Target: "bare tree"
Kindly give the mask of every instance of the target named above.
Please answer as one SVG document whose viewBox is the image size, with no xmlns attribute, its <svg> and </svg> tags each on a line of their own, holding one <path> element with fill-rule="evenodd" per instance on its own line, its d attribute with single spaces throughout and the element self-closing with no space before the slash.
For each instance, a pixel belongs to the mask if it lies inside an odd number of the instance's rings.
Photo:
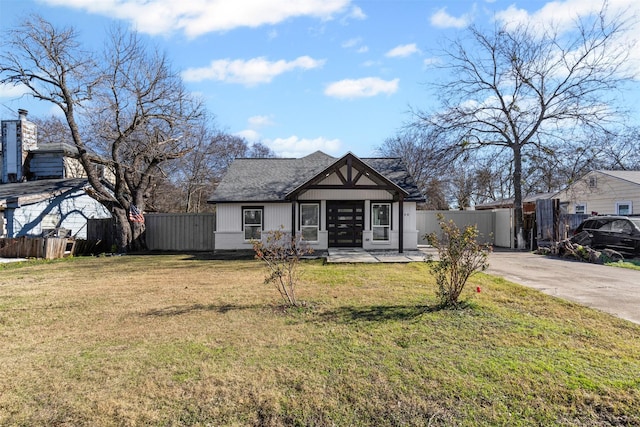
<svg viewBox="0 0 640 427">
<path fill-rule="evenodd" d="M 597 167 L 604 169 L 635 170 L 640 170 L 640 127 L 636 126 L 622 128 L 616 132 L 610 132 L 602 142 L 602 158 Z"/>
<path fill-rule="evenodd" d="M 606 3 L 597 15 L 576 22 L 572 32 L 560 33 L 553 28 L 540 28 L 524 25 L 515 28 L 504 26 L 487 33 L 475 27 L 468 30 L 469 40 L 453 42 L 444 52 L 444 65 L 450 80 L 435 85 L 443 106 L 439 113 L 432 114 L 421 112 L 417 113 L 417 120 L 461 136 L 455 143 L 465 150 L 505 147 L 510 150 L 513 163 L 512 175 L 518 248 L 524 248 L 523 227 L 523 157 L 531 146 L 541 154 L 550 146 L 570 143 L 575 130 L 587 127 L 597 130 L 603 129 L 618 117 L 619 110 L 613 98 L 615 90 L 632 76 L 624 68 L 631 47 L 620 43 L 621 37 L 627 30 L 627 22 L 619 16 L 609 19 Z"/>
<path fill-rule="evenodd" d="M 172 185 L 177 191 L 175 204 L 173 209 L 182 212 L 198 212 L 209 211 L 213 209 L 213 205 L 207 205 L 207 200 L 234 159 L 241 157 L 275 157 L 275 153 L 265 145 L 260 143 L 251 144 L 243 138 L 218 131 L 209 127 L 211 120 L 203 122 L 194 138 L 194 145 L 191 151 L 178 160 L 172 163 L 172 170 L 167 174 Z"/>
<path fill-rule="evenodd" d="M 0 60 L 1 83 L 25 84 L 36 99 L 54 103 L 62 110 L 82 164 L 92 188 L 91 195 L 111 211 L 116 223 L 119 250 L 143 249 L 144 223 L 139 220 L 140 215 L 130 215 L 144 210 L 149 192 L 163 162 L 183 156 L 190 148 L 192 122 L 201 116 L 201 107 L 186 91 L 178 74 L 171 69 L 165 56 L 156 51 L 147 49 L 135 33 L 127 33 L 117 29 L 111 32 L 104 57 L 101 61 L 92 53 L 81 49 L 77 33 L 72 27 L 60 29 L 38 16 L 31 16 L 15 29 L 9 32 Z M 103 180 L 95 165 L 96 157 L 89 152 L 89 145 L 105 158 L 104 163 L 115 175 L 115 183 L 113 187 Z M 90 125 L 92 140 L 81 133 L 80 118 L 85 118 Z"/>
<path fill-rule="evenodd" d="M 398 157 L 402 159 L 421 192 L 427 198 L 426 208 L 436 210 L 444 210 L 449 209 L 448 195 L 449 189 L 448 173 L 460 150 L 451 149 L 451 144 L 444 140 L 442 134 L 438 134 L 435 128 L 408 126 L 398 132 L 396 136 L 386 139 L 382 145 L 376 149 L 380 155 L 391 157 Z"/>
</svg>

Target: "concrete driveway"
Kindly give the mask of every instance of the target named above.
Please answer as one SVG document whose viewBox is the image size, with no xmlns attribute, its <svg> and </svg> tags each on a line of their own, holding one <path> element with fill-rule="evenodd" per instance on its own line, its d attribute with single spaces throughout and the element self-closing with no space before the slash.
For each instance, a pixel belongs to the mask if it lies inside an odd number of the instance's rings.
<svg viewBox="0 0 640 427">
<path fill-rule="evenodd" d="M 595 308 L 633 322 L 640 324 L 640 271 L 579 262 L 532 254 L 528 252 L 497 251 L 490 255 L 487 273 L 505 278 L 510 281 L 536 289 L 548 294 Z"/>
</svg>

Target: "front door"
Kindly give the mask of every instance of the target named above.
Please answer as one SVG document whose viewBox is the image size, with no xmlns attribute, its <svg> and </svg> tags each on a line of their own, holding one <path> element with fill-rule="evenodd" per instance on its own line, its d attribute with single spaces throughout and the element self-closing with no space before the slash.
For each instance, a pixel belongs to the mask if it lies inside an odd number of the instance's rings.
<svg viewBox="0 0 640 427">
<path fill-rule="evenodd" d="M 362 247 L 362 233 L 364 226 L 364 202 L 360 201 L 327 201 L 327 220 L 328 242 L 328 247 Z"/>
</svg>

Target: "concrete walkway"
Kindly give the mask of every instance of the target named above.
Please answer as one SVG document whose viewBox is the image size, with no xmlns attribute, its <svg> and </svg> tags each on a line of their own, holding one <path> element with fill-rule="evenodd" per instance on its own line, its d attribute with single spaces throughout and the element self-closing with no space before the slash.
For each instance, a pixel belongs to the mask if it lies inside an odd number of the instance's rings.
<svg viewBox="0 0 640 427">
<path fill-rule="evenodd" d="M 425 261 L 425 254 L 419 250 L 407 251 L 401 254 L 397 252 L 389 251 L 367 251 L 361 248 L 329 248 L 327 258 L 327 263 L 403 263 Z"/>
</svg>

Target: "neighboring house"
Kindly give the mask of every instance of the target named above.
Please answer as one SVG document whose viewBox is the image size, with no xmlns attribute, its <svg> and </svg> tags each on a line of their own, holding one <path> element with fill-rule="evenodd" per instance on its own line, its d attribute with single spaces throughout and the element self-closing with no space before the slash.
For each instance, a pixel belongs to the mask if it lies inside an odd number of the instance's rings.
<svg viewBox="0 0 640 427">
<path fill-rule="evenodd" d="M 251 239 L 261 239 L 266 231 L 282 228 L 302 237 L 315 249 L 325 249 L 333 247 L 360 247 L 370 250 L 403 250 L 417 248 L 416 203 L 425 201 L 401 160 L 396 158 L 361 158 L 349 153 L 339 159 L 319 151 L 298 159 L 267 158 L 263 159 L 235 159 L 209 201 L 216 205 L 216 222 L 215 243 L 216 249 L 251 249 Z"/>
<path fill-rule="evenodd" d="M 552 198 L 560 200 L 561 209 L 567 213 L 574 214 L 610 214 L 623 215 L 640 214 L 640 171 L 613 171 L 597 170 L 588 173 L 583 177 L 570 185 L 567 189 L 555 194 Z"/>
<path fill-rule="evenodd" d="M 523 212 L 526 214 L 535 212 L 536 202 L 539 200 L 543 200 L 548 199 L 552 197 L 554 193 L 537 193 L 524 197 L 523 202 Z M 514 198 L 505 199 L 476 205 L 475 205 L 473 210 L 488 210 L 508 208 L 514 208 Z"/>
<path fill-rule="evenodd" d="M 5 120 L 1 121 L 2 143 L 0 169 L 0 213 L 2 220 L 1 237 L 37 236 L 54 231 L 80 238 L 86 238 L 87 218 L 110 218 L 110 214 L 102 205 L 89 196 L 85 190 L 89 187 L 84 170 L 77 158 L 77 149 L 72 145 L 64 143 L 37 144 L 37 125 L 27 120 L 26 110 L 18 110 L 19 116 L 17 120 Z M 104 171 L 101 165 L 96 164 L 97 169 Z"/>
<path fill-rule="evenodd" d="M 50 179 L 0 185 L 0 209 L 4 217 L 4 237 L 38 236 L 54 233 L 63 237 L 67 234 L 80 239 L 85 239 L 87 234 L 87 219 L 98 218 L 109 218 L 110 214 L 102 205 L 89 196 L 85 190 L 89 185 L 86 179 L 79 178 L 75 179 Z"/>
</svg>

